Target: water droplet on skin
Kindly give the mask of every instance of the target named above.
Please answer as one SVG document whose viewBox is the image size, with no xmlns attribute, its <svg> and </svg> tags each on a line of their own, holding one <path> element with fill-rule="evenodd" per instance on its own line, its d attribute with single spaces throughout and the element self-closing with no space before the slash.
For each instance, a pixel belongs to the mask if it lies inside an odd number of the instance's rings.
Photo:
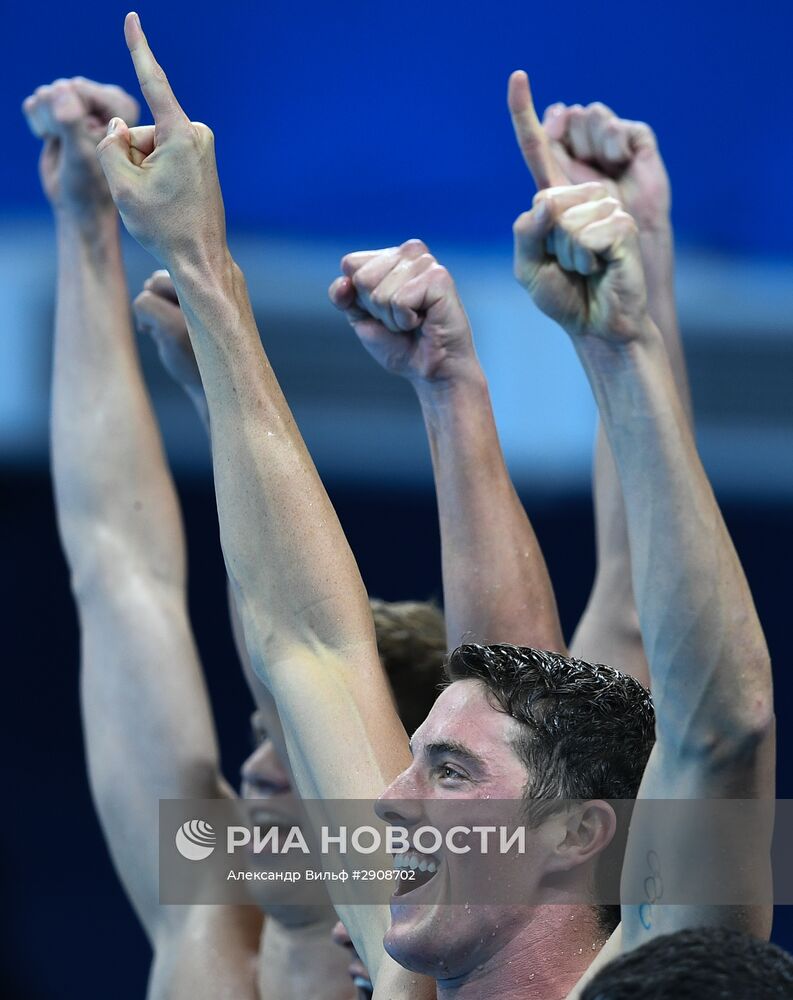
<svg viewBox="0 0 793 1000">
<path fill-rule="evenodd" d="M 578 951 L 578 953 L 579 955 L 583 953 L 583 948 L 579 948 Z"/>
<path fill-rule="evenodd" d="M 596 949 L 596 942 L 593 942 L 591 948 L 594 952 Z"/>
<path fill-rule="evenodd" d="M 535 974 L 533 972 L 531 975 L 530 973 L 529 979 L 530 981 L 534 979 L 535 978 Z"/>
</svg>

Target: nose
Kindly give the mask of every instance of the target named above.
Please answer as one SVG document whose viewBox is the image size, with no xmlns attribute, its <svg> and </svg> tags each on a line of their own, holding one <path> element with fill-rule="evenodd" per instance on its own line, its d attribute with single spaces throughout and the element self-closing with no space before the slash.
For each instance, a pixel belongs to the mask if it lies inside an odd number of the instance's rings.
<svg viewBox="0 0 793 1000">
<path fill-rule="evenodd" d="M 340 920 L 337 921 L 332 930 L 332 939 L 334 943 L 343 947 L 352 947 L 352 942 L 348 932 L 344 924 Z"/>
<path fill-rule="evenodd" d="M 243 763 L 241 770 L 241 775 L 243 782 L 252 786 L 256 789 L 274 794 L 291 792 L 291 782 L 290 775 L 279 756 L 271 739 L 265 739 Z"/>
<path fill-rule="evenodd" d="M 412 766 L 401 773 L 381 795 L 375 803 L 375 811 L 378 817 L 389 824 L 409 827 L 419 823 L 423 815 L 422 801 L 418 794 Z"/>
</svg>

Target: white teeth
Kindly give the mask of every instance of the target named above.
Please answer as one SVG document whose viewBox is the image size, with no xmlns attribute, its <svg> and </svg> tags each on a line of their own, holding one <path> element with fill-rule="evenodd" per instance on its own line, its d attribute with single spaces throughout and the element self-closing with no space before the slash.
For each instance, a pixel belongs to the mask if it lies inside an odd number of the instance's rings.
<svg viewBox="0 0 793 1000">
<path fill-rule="evenodd" d="M 438 869 L 438 865 L 433 861 L 429 860 L 425 857 L 411 851 L 412 852 L 395 855 L 393 863 L 395 869 L 428 872 L 434 875 Z"/>
</svg>

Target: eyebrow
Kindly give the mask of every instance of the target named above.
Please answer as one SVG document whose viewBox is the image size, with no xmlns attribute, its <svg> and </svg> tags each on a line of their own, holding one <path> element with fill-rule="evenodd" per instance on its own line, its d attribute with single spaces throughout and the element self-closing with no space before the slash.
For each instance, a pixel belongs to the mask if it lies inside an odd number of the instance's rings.
<svg viewBox="0 0 793 1000">
<path fill-rule="evenodd" d="M 475 768 L 486 771 L 487 767 L 484 758 L 462 743 L 452 740 L 440 740 L 426 744 L 423 748 L 425 754 L 431 758 L 435 758 L 446 755 L 451 755 Z M 411 743 L 411 751 L 413 748 Z"/>
</svg>

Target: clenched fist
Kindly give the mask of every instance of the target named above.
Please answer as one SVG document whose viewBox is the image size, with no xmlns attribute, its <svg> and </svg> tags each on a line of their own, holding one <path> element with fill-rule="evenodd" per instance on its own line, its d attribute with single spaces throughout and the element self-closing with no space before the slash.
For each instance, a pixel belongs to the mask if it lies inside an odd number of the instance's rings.
<svg viewBox="0 0 793 1000">
<path fill-rule="evenodd" d="M 169 266 L 179 262 L 196 265 L 214 262 L 226 250 L 224 209 L 217 174 L 212 133 L 207 126 L 189 120 L 180 106 L 163 71 L 154 58 L 143 33 L 137 14 L 130 13 L 125 20 L 125 36 L 143 94 L 154 116 L 154 125 L 132 128 L 120 117 L 114 118 L 97 150 L 113 199 L 130 234 L 159 260 Z"/>
<path fill-rule="evenodd" d="M 575 336 L 592 336 L 616 342 L 631 340 L 640 335 L 647 323 L 645 286 L 635 222 L 602 184 L 590 183 L 573 186 L 546 188 L 535 196 L 532 210 L 521 215 L 514 224 L 516 277 L 529 292 L 539 308 Z"/>
<path fill-rule="evenodd" d="M 405 377 L 414 383 L 449 383 L 478 365 L 468 320 L 449 272 L 438 263 L 421 240 L 411 240 L 396 248 L 350 253 L 343 258 L 341 266 L 343 273 L 329 288 L 332 303 L 345 314 L 365 348 L 387 370 Z"/>
<path fill-rule="evenodd" d="M 80 77 L 56 80 L 52 84 L 40 87 L 23 101 L 22 109 L 32 133 L 45 141 L 39 165 L 44 192 L 56 211 L 83 216 L 112 206 L 109 189 L 96 157 L 96 146 L 104 136 L 109 121 L 116 116 L 124 117 L 134 126 L 138 120 L 139 104 L 118 86 L 102 84 Z"/>
</svg>

